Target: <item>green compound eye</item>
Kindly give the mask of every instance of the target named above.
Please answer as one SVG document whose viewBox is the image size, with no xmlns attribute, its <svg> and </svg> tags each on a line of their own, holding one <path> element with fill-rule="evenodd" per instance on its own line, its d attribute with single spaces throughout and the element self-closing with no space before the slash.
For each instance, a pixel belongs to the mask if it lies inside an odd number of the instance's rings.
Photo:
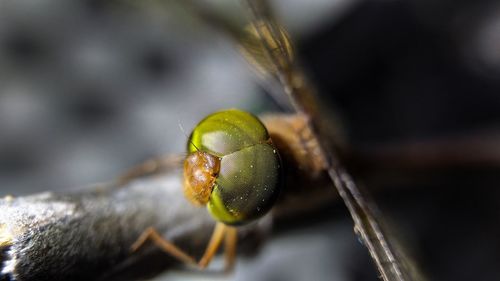
<svg viewBox="0 0 500 281">
<path fill-rule="evenodd" d="M 184 166 L 184 191 L 189 200 L 196 204 L 207 204 L 208 211 L 217 220 L 230 225 L 240 225 L 261 217 L 271 209 L 279 193 L 282 182 L 282 167 L 280 158 L 277 150 L 274 146 L 265 127 L 257 117 L 243 111 L 232 109 L 211 114 L 200 122 L 193 131 L 189 139 L 188 146 L 189 155 L 186 159 Z"/>
</svg>

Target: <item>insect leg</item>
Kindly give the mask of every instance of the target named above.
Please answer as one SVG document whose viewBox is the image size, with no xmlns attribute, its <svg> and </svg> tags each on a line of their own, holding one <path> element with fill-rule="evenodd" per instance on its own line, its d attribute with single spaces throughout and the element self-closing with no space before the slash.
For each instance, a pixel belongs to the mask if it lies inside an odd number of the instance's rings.
<svg viewBox="0 0 500 281">
<path fill-rule="evenodd" d="M 184 263 L 196 266 L 201 269 L 206 268 L 213 258 L 225 237 L 227 242 L 229 240 L 234 241 L 231 265 L 234 264 L 236 240 L 236 229 L 227 226 L 222 223 L 217 223 L 215 227 L 209 243 L 200 261 L 198 262 L 191 256 L 164 238 L 152 227 L 146 229 L 131 247 L 132 252 L 137 251 L 146 241 L 151 240 L 162 250 Z M 229 233 L 226 237 L 226 234 L 229 230 Z"/>
<path fill-rule="evenodd" d="M 206 268 L 216 253 L 221 243 L 224 238 L 228 228 L 225 224 L 218 222 L 215 227 L 214 231 L 212 235 L 209 243 L 201 260 L 197 263 L 200 268 Z"/>
<path fill-rule="evenodd" d="M 238 239 L 237 234 L 237 229 L 233 227 L 227 227 L 225 241 L 225 272 L 227 273 L 232 271 L 233 270 L 236 258 L 237 240 Z"/>
<path fill-rule="evenodd" d="M 148 227 L 131 247 L 131 251 L 134 252 L 138 250 L 147 240 L 152 240 L 159 248 L 168 253 L 182 262 L 188 264 L 195 265 L 197 264 L 195 259 L 176 246 L 172 243 L 165 239 L 152 227 Z"/>
</svg>

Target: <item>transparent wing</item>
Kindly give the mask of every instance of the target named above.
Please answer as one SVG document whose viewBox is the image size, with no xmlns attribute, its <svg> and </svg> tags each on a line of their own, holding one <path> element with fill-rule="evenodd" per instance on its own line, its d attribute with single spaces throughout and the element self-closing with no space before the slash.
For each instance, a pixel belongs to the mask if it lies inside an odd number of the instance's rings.
<svg viewBox="0 0 500 281">
<path fill-rule="evenodd" d="M 311 128 L 315 133 L 322 148 L 328 173 L 349 211 L 354 223 L 355 231 L 369 251 L 378 269 L 383 280 L 422 280 L 423 278 L 404 254 L 401 248 L 385 229 L 383 225 L 374 202 L 364 195 L 346 170 L 339 164 L 332 148 L 335 141 L 331 139 L 327 124 L 323 124 L 326 117 L 322 115 L 315 97 L 314 89 L 295 62 L 289 38 L 283 28 L 276 23 L 267 1 L 261 0 L 245 0 L 250 12 L 253 27 L 261 45 L 260 49 L 256 48 L 255 44 L 241 44 L 245 48 L 252 48 L 247 54 L 256 54 L 250 61 L 269 76 L 279 82 L 290 99 L 297 112 L 305 114 L 309 119 Z"/>
</svg>

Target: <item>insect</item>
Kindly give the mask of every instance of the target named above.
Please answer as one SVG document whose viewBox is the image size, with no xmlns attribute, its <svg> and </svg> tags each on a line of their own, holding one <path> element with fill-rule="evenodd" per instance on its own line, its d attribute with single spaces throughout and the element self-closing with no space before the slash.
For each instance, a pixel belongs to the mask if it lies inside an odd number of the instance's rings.
<svg viewBox="0 0 500 281">
<path fill-rule="evenodd" d="M 147 239 L 151 239 L 166 252 L 186 263 L 203 268 L 207 267 L 224 239 L 226 254 L 226 271 L 230 270 L 234 265 L 237 237 L 236 226 L 246 224 L 263 216 L 271 209 L 281 190 L 283 169 L 279 154 L 262 122 L 252 114 L 239 110 L 231 109 L 214 113 L 208 116 L 197 125 L 189 137 L 187 148 L 189 154 L 184 161 L 184 180 L 183 185 L 185 197 L 195 206 L 206 206 L 208 211 L 217 222 L 211 238 L 203 256 L 198 262 L 193 258 L 162 237 L 152 228 L 147 229 L 132 247 L 134 250 L 141 246 Z"/>
</svg>

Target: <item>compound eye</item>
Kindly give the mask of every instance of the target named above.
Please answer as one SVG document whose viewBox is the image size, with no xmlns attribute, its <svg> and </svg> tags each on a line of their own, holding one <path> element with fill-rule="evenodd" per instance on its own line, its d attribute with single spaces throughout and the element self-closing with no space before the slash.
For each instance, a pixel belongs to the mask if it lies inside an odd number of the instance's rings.
<svg viewBox="0 0 500 281">
<path fill-rule="evenodd" d="M 277 150 L 274 146 L 265 127 L 258 118 L 246 112 L 232 109 L 211 114 L 201 121 L 194 129 L 189 139 L 188 149 L 191 154 L 186 158 L 184 173 L 185 194 L 192 203 L 206 204 L 209 212 L 216 220 L 231 225 L 238 225 L 247 223 L 264 215 L 271 209 L 280 191 L 282 182 L 282 164 Z M 199 172 L 199 168 L 186 168 L 188 162 L 201 155 L 200 154 L 210 155 L 207 159 L 217 159 L 215 169 L 209 171 L 213 177 L 205 181 L 206 174 L 201 173 L 199 177 L 211 188 L 196 190 L 189 187 L 197 185 L 198 177 L 194 173 Z M 203 163 L 196 166 L 203 166 Z"/>
</svg>

